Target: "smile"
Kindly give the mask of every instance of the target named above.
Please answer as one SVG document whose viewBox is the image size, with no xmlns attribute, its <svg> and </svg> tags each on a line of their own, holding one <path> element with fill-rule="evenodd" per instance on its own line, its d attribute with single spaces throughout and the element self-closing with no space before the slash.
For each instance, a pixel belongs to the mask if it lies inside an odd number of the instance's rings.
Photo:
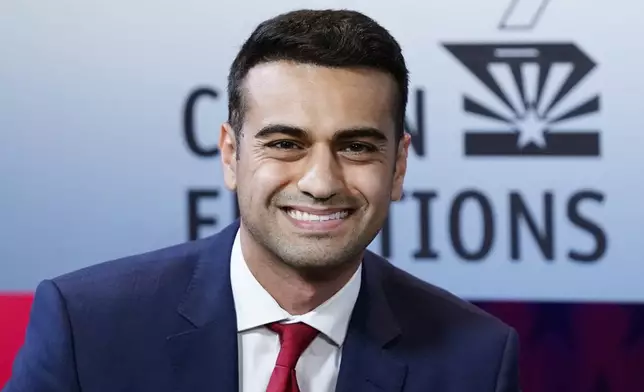
<svg viewBox="0 0 644 392">
<path fill-rule="evenodd" d="M 349 216 L 350 212 L 349 210 L 335 212 L 327 214 L 318 213 L 316 214 L 308 212 L 298 210 L 294 209 L 287 209 L 286 211 L 289 216 L 294 219 L 298 221 L 311 222 L 321 222 L 335 220 L 340 220 L 344 219 Z"/>
<path fill-rule="evenodd" d="M 329 233 L 333 231 L 341 229 L 355 210 L 351 209 L 337 209 L 318 210 L 302 207 L 291 207 L 282 209 L 288 219 L 297 229 L 309 232 Z"/>
</svg>

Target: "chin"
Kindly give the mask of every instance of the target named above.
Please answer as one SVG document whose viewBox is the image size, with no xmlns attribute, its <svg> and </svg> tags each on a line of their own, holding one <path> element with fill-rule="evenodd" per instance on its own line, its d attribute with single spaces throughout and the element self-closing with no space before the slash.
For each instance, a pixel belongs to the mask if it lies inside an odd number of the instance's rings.
<svg viewBox="0 0 644 392">
<path fill-rule="evenodd" d="M 337 240 L 311 240 L 301 241 L 295 247 L 293 243 L 281 247 L 278 253 L 279 258 L 286 264 L 297 269 L 320 270 L 325 270 L 329 269 L 333 270 L 356 263 L 362 251 L 347 251 L 354 247 L 346 243 L 337 243 Z"/>
</svg>

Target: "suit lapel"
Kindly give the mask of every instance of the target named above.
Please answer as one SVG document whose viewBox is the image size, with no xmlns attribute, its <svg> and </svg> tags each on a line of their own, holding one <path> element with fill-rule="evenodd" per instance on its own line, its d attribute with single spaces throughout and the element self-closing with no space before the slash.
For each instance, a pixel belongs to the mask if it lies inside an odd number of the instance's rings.
<svg viewBox="0 0 644 392">
<path fill-rule="evenodd" d="M 239 223 L 235 222 L 220 233 L 204 242 L 195 265 L 194 273 L 185 295 L 177 310 L 185 320 L 184 325 L 177 333 L 167 337 L 167 347 L 173 369 L 174 390 L 190 392 L 238 391 L 238 365 L 236 316 L 230 280 L 230 254 Z"/>
<path fill-rule="evenodd" d="M 343 348 L 341 364 L 336 391 L 345 392 L 359 391 L 364 392 L 377 391 L 396 392 L 401 391 L 405 380 L 407 369 L 406 363 L 395 355 L 389 348 L 393 346 L 402 333 L 386 300 L 382 284 L 382 265 L 383 261 L 368 251 L 364 258 L 362 284 L 358 298 L 352 316 Z"/>
<path fill-rule="evenodd" d="M 236 221 L 217 235 L 205 241 L 197 260 L 193 276 L 178 311 L 184 320 L 183 325 L 177 332 L 167 338 L 167 347 L 173 369 L 173 391 L 206 392 L 218 391 L 231 392 L 238 390 L 238 356 L 236 315 L 230 280 L 230 255 L 234 239 L 240 223 Z M 390 350 L 402 333 L 386 300 L 382 284 L 383 261 L 368 251 L 364 258 L 362 284 L 349 326 L 343 348 L 342 359 L 336 391 L 341 392 L 398 392 L 402 390 L 407 372 L 407 364 Z"/>
</svg>

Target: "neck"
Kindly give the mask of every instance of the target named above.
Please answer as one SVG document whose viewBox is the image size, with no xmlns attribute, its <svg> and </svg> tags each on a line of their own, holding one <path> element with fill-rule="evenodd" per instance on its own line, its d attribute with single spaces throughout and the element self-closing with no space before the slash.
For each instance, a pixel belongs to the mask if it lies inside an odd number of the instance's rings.
<svg viewBox="0 0 644 392">
<path fill-rule="evenodd" d="M 285 311 L 292 315 L 299 315 L 304 314 L 316 308 L 326 301 L 346 285 L 358 268 L 362 258 L 362 254 L 354 260 L 333 268 L 299 269 L 288 265 L 255 242 L 247 232 L 242 227 L 241 233 L 242 252 L 248 268 L 257 280 Z"/>
</svg>

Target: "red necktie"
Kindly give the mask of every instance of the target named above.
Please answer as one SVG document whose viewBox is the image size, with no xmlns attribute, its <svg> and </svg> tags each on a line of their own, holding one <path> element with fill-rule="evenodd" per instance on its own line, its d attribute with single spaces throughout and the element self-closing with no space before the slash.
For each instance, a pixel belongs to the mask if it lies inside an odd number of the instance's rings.
<svg viewBox="0 0 644 392">
<path fill-rule="evenodd" d="M 279 336 L 281 348 L 267 388 L 266 392 L 300 392 L 297 382 L 295 368 L 297 362 L 303 351 L 307 348 L 319 332 L 312 327 L 302 323 L 283 324 L 273 323 L 266 326 L 271 330 L 277 333 Z"/>
</svg>

